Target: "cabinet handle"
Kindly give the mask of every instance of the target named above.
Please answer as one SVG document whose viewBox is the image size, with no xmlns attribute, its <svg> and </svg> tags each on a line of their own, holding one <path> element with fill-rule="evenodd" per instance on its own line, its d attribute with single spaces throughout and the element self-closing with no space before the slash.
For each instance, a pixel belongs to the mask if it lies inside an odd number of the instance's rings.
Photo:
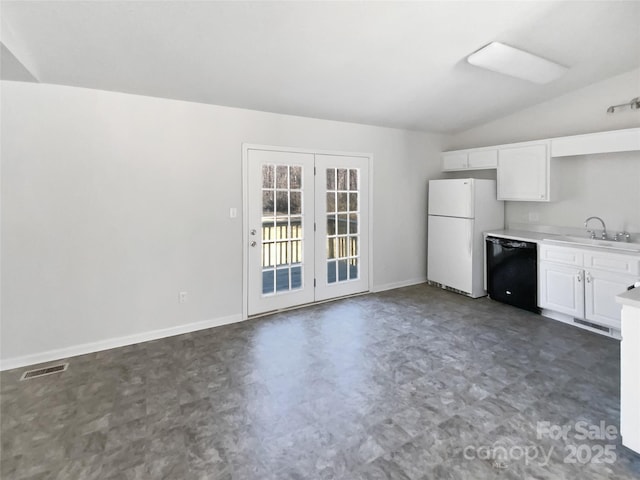
<svg viewBox="0 0 640 480">
<path fill-rule="evenodd" d="M 586 280 L 587 283 L 591 283 L 591 276 L 589 272 L 586 272 L 585 276 Z"/>
<path fill-rule="evenodd" d="M 576 275 L 577 280 L 580 284 L 582 281 L 582 271 L 578 271 Z"/>
</svg>

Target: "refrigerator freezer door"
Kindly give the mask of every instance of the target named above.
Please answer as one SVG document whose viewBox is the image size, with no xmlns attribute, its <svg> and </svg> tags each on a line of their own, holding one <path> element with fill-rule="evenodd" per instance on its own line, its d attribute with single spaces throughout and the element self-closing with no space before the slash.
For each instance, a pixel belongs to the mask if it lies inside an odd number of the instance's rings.
<svg viewBox="0 0 640 480">
<path fill-rule="evenodd" d="M 437 215 L 455 217 L 474 218 L 474 183 L 473 179 L 445 179 L 443 180 L 433 180 L 429 182 L 429 198 L 428 213 L 431 215 Z"/>
<path fill-rule="evenodd" d="M 469 219 L 429 215 L 428 226 L 428 280 L 471 294 L 473 290 L 473 249 L 474 219 Z"/>
</svg>

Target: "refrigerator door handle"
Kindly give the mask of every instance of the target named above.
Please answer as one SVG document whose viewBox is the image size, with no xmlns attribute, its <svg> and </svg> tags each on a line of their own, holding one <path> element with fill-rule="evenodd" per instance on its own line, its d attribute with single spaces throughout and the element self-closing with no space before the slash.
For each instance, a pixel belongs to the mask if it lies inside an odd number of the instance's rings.
<svg viewBox="0 0 640 480">
<path fill-rule="evenodd" d="M 468 247 L 469 257 L 472 257 L 472 250 L 473 244 L 472 246 L 473 240 L 473 227 L 470 223 L 469 225 L 469 230 L 468 237 L 469 235 L 468 243 Z"/>
</svg>

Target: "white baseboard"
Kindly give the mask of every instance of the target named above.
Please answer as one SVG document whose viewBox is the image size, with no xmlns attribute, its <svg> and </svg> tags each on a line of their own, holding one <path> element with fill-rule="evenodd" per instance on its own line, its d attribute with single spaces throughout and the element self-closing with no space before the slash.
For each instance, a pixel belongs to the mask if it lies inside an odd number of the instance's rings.
<svg viewBox="0 0 640 480">
<path fill-rule="evenodd" d="M 374 286 L 372 292 L 380 292 L 400 288 L 410 286 L 428 282 L 426 277 L 419 277 L 421 278 L 412 279 L 399 282 L 390 283 L 377 286 Z"/>
<path fill-rule="evenodd" d="M 0 361 L 0 371 L 8 370 L 41 363 L 48 362 L 100 351 L 158 339 L 229 324 L 243 321 L 242 314 L 232 315 L 168 328 L 149 331 L 131 335 L 77 345 L 18 357 L 8 358 Z"/>
</svg>

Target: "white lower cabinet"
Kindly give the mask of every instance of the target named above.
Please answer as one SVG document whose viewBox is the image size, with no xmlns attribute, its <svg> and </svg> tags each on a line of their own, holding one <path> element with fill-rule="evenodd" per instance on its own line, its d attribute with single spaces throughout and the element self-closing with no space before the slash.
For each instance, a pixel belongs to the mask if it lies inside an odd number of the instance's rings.
<svg viewBox="0 0 640 480">
<path fill-rule="evenodd" d="M 589 321 L 620 330 L 621 309 L 621 305 L 615 302 L 615 297 L 626 290 L 631 285 L 636 281 L 635 277 L 597 270 L 590 269 L 585 271 L 585 319 Z"/>
<path fill-rule="evenodd" d="M 631 255 L 603 252 L 597 252 L 553 245 L 547 245 L 543 242 L 539 249 L 538 290 L 539 307 L 618 331 L 620 330 L 621 308 L 616 302 L 615 297 L 626 290 L 628 286 L 640 279 L 640 255 Z M 595 263 L 601 268 L 591 268 Z"/>
<path fill-rule="evenodd" d="M 538 295 L 540 307 L 545 308 L 579 318 L 583 318 L 584 314 L 584 303 L 583 270 L 578 268 L 546 262 L 540 262 L 538 282 L 539 282 L 539 291 Z"/>
</svg>

